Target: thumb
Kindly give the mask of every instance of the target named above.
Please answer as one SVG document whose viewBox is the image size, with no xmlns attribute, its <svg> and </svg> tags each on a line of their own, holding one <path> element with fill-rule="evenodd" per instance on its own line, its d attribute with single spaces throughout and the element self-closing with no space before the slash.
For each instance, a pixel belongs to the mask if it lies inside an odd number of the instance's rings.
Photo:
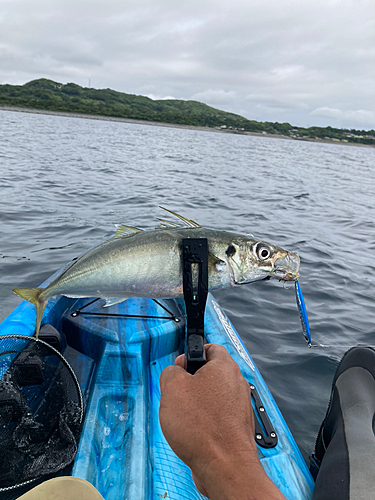
<svg viewBox="0 0 375 500">
<path fill-rule="evenodd" d="M 228 359 L 232 360 L 231 356 L 230 355 L 224 346 L 215 344 L 207 344 L 205 345 L 206 355 L 207 361 L 210 361 L 219 360 L 224 362 L 228 360 Z"/>
<path fill-rule="evenodd" d="M 182 367 L 182 368 L 186 369 L 186 358 L 185 354 L 180 354 L 175 360 L 175 365 L 178 366 Z"/>
<path fill-rule="evenodd" d="M 205 344 L 206 357 L 207 361 L 211 361 L 216 358 L 224 360 L 228 356 L 230 357 L 228 353 L 224 347 L 219 345 L 209 344 Z M 175 365 L 182 368 L 186 370 L 186 355 L 181 353 L 175 360 Z"/>
<path fill-rule="evenodd" d="M 166 367 L 162 372 L 160 378 L 160 386 L 162 393 L 171 382 L 176 382 L 185 380 L 186 377 L 192 376 L 188 374 L 182 366 L 171 366 Z"/>
</svg>

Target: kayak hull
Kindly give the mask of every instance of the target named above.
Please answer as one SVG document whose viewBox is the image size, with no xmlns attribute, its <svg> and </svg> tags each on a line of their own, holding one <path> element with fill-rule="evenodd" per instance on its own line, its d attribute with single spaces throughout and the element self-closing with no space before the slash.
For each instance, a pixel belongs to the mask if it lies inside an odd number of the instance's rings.
<svg viewBox="0 0 375 500">
<path fill-rule="evenodd" d="M 49 323 L 62 333 L 67 342 L 63 353 L 75 372 L 80 383 L 86 407 L 84 424 L 77 454 L 71 471 L 72 475 L 86 480 L 93 484 L 106 500 L 130 500 L 168 498 L 173 500 L 205 498 L 196 490 L 189 468 L 173 453 L 162 434 L 158 417 L 160 398 L 159 378 L 163 369 L 174 363 L 175 358 L 184 351 L 185 327 L 185 310 L 183 299 L 154 300 L 143 298 L 133 298 L 105 309 L 103 300 L 58 298 L 49 300 L 42 323 Z M 205 333 L 207 342 L 224 345 L 239 366 L 245 379 L 255 386 L 273 428 L 277 435 L 277 445 L 271 448 L 258 447 L 259 456 L 265 471 L 288 499 L 311 500 L 314 483 L 300 452 L 265 382 L 234 328 L 211 294 L 209 294 L 205 314 Z M 14 334 L 33 335 L 35 330 L 35 306 L 24 301 L 0 326 L 0 335 Z"/>
</svg>

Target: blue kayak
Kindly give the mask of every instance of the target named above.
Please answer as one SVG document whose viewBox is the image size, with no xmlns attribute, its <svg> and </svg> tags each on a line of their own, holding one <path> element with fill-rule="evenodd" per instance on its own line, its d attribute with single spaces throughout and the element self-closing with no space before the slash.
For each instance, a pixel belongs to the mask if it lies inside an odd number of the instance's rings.
<svg viewBox="0 0 375 500">
<path fill-rule="evenodd" d="M 55 327 L 63 338 L 62 353 L 75 373 L 82 391 L 85 410 L 77 454 L 68 473 L 91 482 L 106 500 L 132 500 L 165 498 L 173 500 L 205 498 L 196 490 L 189 468 L 171 451 L 161 431 L 158 416 L 160 397 L 159 379 L 163 368 L 174 363 L 175 358 L 184 351 L 185 335 L 185 305 L 183 299 L 152 300 L 145 298 L 131 298 L 122 303 L 104 308 L 104 301 L 97 299 L 73 299 L 61 296 L 49 300 L 42 321 Z M 208 294 L 205 316 L 205 334 L 207 342 L 223 345 L 238 364 L 244 377 L 252 387 L 254 412 L 256 417 L 256 439 L 261 462 L 267 474 L 289 500 L 311 500 L 314 482 L 280 411 L 255 364 L 231 323 L 211 294 Z M 36 314 L 34 305 L 24 301 L 0 324 L 0 335 L 22 335 L 30 337 L 34 334 Z"/>
</svg>

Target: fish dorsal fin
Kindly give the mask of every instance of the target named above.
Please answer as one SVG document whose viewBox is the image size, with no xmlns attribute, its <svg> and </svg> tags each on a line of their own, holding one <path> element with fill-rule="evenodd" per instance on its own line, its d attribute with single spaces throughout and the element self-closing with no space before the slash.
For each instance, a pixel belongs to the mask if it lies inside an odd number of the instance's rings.
<svg viewBox="0 0 375 500">
<path fill-rule="evenodd" d="M 116 232 L 115 237 L 124 237 L 133 235 L 138 233 L 142 231 L 141 229 L 130 226 L 122 225 L 116 225 Z"/>
<path fill-rule="evenodd" d="M 165 208 L 160 206 L 160 208 L 172 215 L 178 218 L 184 222 L 186 226 L 194 228 L 201 228 L 201 226 L 197 223 L 184 217 Z"/>
<path fill-rule="evenodd" d="M 162 228 L 173 227 L 175 228 L 182 227 L 182 226 L 173 222 L 171 222 L 167 220 L 159 218 L 156 219 L 163 223 L 159 226 Z"/>
</svg>

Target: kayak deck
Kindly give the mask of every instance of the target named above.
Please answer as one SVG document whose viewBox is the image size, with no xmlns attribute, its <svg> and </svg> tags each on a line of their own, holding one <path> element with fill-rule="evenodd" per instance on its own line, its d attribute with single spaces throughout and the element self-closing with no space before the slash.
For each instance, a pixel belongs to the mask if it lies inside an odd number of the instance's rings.
<svg viewBox="0 0 375 500">
<path fill-rule="evenodd" d="M 49 300 L 43 321 L 52 325 L 65 335 L 67 346 L 63 353 L 75 372 L 80 383 L 86 404 L 85 420 L 78 451 L 71 474 L 91 482 L 106 500 L 169 498 L 173 500 L 205 498 L 196 490 L 189 468 L 172 452 L 161 431 L 158 415 L 160 400 L 159 378 L 163 369 L 174 363 L 175 358 L 184 351 L 185 329 L 185 310 L 183 300 L 161 300 L 157 302 L 146 298 L 132 298 L 108 308 L 103 307 L 103 300 L 58 298 Z M 277 445 L 271 448 L 257 447 L 264 470 L 288 499 L 310 500 L 314 483 L 294 440 L 266 384 L 230 322 L 209 293 L 205 315 L 205 335 L 208 342 L 224 345 L 237 363 L 247 381 L 255 386 L 273 428 L 277 435 Z M 35 328 L 35 307 L 24 301 L 0 326 L 0 335 L 14 333 L 32 336 Z"/>
</svg>

